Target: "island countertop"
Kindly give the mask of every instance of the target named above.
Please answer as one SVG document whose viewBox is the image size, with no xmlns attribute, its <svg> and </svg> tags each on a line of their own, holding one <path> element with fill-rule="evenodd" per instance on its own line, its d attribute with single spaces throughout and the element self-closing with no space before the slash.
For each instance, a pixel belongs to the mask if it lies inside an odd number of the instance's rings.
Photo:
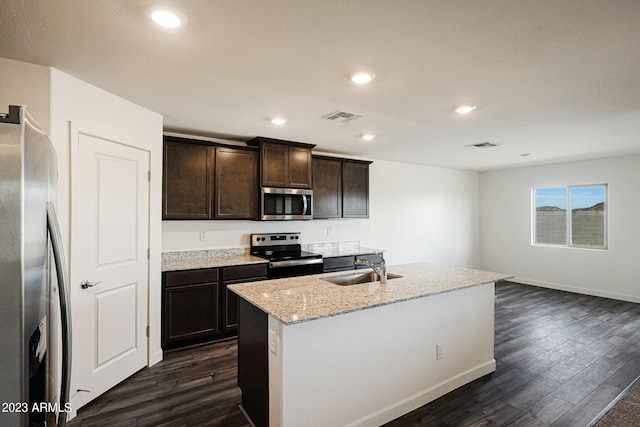
<svg viewBox="0 0 640 427">
<path fill-rule="evenodd" d="M 403 301 L 493 282 L 514 277 L 506 274 L 427 263 L 416 263 L 388 267 L 387 272 L 403 276 L 399 278 L 389 279 L 385 285 L 378 282 L 365 283 L 347 286 L 340 286 L 321 279 L 364 272 L 357 270 L 255 282 L 232 285 L 228 288 L 263 311 L 273 316 L 283 323 L 287 325 Z"/>
</svg>

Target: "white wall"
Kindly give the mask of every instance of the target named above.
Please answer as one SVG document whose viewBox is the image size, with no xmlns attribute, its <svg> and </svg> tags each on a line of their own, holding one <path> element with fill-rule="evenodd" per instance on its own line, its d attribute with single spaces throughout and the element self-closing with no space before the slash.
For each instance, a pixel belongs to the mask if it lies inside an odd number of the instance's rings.
<svg viewBox="0 0 640 427">
<path fill-rule="evenodd" d="M 395 264 L 423 261 L 466 267 L 475 267 L 479 261 L 479 211 L 478 207 L 479 193 L 479 174 L 474 172 L 385 161 L 375 161 L 371 166 L 370 186 L 371 192 L 370 218 L 369 222 L 370 234 L 363 243 L 388 250 L 388 260 Z"/>
<path fill-rule="evenodd" d="M 129 141 L 135 141 L 138 148 L 150 151 L 151 173 L 152 177 L 150 191 L 150 244 L 151 250 L 150 269 L 149 318 L 151 330 L 150 345 L 150 365 L 162 359 L 160 334 L 161 328 L 160 310 L 161 304 L 161 275 L 160 270 L 161 256 L 160 251 L 161 239 L 162 137 L 163 117 L 155 113 L 55 69 L 50 69 L 51 77 L 51 129 L 50 134 L 58 155 L 59 180 L 58 213 L 61 230 L 67 251 L 75 250 L 70 245 L 70 122 L 98 130 L 110 135 L 120 135 Z"/>
<path fill-rule="evenodd" d="M 382 306 L 290 325 L 286 325 L 269 315 L 269 329 L 277 334 L 276 354 L 269 350 L 269 426 L 379 426 L 419 407 L 471 381 L 495 370 L 494 349 L 494 284 L 490 283 Z M 436 360 L 436 344 L 443 344 L 444 358 Z"/>
<path fill-rule="evenodd" d="M 393 264 L 426 261 L 462 266 L 474 267 L 479 259 L 478 200 L 479 183 L 478 173 L 386 161 L 375 161 L 370 167 L 370 219 L 358 219 L 262 222 L 256 221 L 163 221 L 162 251 L 171 251 L 236 247 L 248 247 L 250 233 L 301 231 L 305 243 L 359 240 L 362 246 L 385 249 L 387 262 Z M 199 231 L 208 231 L 208 241 L 199 241 Z M 332 234 L 328 236 L 328 229 L 332 229 Z"/>
<path fill-rule="evenodd" d="M 27 105 L 30 113 L 40 126 L 46 132 L 50 132 L 50 79 L 48 67 L 16 61 L 0 57 L 0 112 L 7 113 L 9 105 Z"/>
<path fill-rule="evenodd" d="M 640 211 L 640 155 L 629 156 L 487 172 L 480 174 L 480 190 L 481 268 L 516 275 L 519 281 L 548 287 L 625 300 L 640 302 L 638 245 L 640 241 L 640 223 L 637 216 Z M 531 187 L 538 186 L 596 184 L 608 183 L 608 250 L 594 250 L 570 248 L 540 247 L 531 245 L 531 224 L 532 218 Z"/>
</svg>

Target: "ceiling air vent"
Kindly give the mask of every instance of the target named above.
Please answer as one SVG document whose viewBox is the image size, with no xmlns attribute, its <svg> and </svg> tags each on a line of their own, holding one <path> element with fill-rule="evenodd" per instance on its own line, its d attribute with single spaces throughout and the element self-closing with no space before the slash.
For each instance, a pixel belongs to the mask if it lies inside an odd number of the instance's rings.
<svg viewBox="0 0 640 427">
<path fill-rule="evenodd" d="M 338 122 L 347 123 L 362 117 L 364 116 L 357 114 L 343 111 L 339 110 L 321 117 L 324 119 L 330 120 Z"/>
<path fill-rule="evenodd" d="M 491 148 L 496 147 L 501 145 L 499 144 L 490 142 L 486 141 L 488 142 L 484 142 L 475 144 L 465 145 L 465 147 L 485 148 Z"/>
</svg>

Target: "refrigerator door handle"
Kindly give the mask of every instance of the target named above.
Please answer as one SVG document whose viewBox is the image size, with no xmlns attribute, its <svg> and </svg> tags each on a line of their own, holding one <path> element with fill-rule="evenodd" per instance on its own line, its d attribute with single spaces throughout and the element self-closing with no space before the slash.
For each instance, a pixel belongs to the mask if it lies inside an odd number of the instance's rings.
<svg viewBox="0 0 640 427">
<path fill-rule="evenodd" d="M 66 405 L 69 401 L 71 370 L 71 317 L 68 289 L 68 278 L 61 236 L 54 206 L 50 201 L 47 205 L 47 227 L 51 238 L 53 253 L 57 276 L 60 302 L 62 346 L 62 363 L 60 400 L 60 404 L 58 416 L 58 427 L 64 427 L 66 424 Z"/>
</svg>

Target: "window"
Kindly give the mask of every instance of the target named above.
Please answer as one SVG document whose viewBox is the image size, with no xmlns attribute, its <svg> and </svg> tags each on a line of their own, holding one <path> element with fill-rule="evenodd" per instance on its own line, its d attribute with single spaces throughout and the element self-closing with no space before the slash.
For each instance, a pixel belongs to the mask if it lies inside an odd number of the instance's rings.
<svg viewBox="0 0 640 427">
<path fill-rule="evenodd" d="M 599 249 L 605 249 L 607 245 L 607 184 L 594 185 L 554 187 L 541 187 L 533 189 L 534 210 L 533 215 L 533 244 L 540 245 L 552 245 Z"/>
</svg>

